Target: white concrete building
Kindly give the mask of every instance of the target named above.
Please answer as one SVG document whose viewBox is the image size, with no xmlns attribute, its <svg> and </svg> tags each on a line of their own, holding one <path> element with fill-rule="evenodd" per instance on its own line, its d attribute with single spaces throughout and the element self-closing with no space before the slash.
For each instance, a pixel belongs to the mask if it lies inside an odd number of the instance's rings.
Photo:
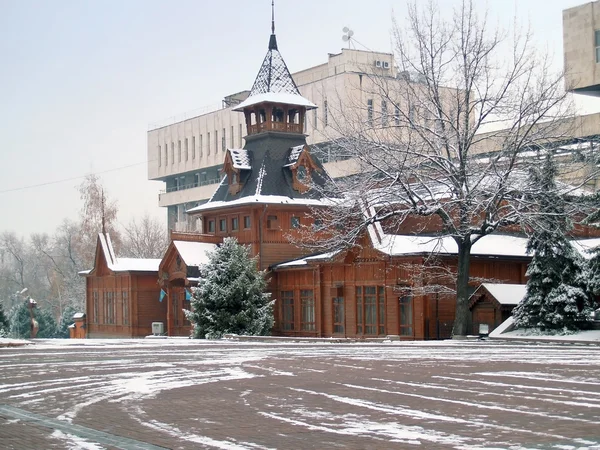
<svg viewBox="0 0 600 450">
<path fill-rule="evenodd" d="M 594 1 L 564 10 L 563 15 L 563 39 L 566 89 L 581 94 L 600 96 L 600 1 Z"/>
<path fill-rule="evenodd" d="M 165 181 L 165 186 L 159 195 L 159 206 L 168 208 L 168 228 L 180 231 L 191 231 L 196 229 L 195 224 L 189 222 L 185 210 L 198 205 L 210 197 L 221 177 L 220 171 L 227 148 L 242 148 L 247 133 L 244 115 L 232 109 L 248 96 L 249 91 L 243 91 L 223 98 L 223 108 L 183 120 L 151 128 L 147 135 L 148 179 Z M 348 49 L 343 49 L 341 53 L 329 55 L 326 63 L 292 74 L 301 94 L 319 107 L 307 113 L 305 121 L 309 144 L 324 143 L 336 137 L 332 121 L 343 120 L 344 107 L 362 105 L 366 118 L 385 114 L 393 117 L 394 112 L 386 110 L 387 106 L 373 94 L 379 90 L 373 85 L 373 76 L 380 80 L 388 80 L 392 82 L 405 82 L 405 76 L 398 74 L 392 54 Z M 323 161 L 328 172 L 334 177 L 342 175 L 348 170 L 352 170 L 350 161 L 338 162 L 335 156 L 326 155 Z"/>
</svg>

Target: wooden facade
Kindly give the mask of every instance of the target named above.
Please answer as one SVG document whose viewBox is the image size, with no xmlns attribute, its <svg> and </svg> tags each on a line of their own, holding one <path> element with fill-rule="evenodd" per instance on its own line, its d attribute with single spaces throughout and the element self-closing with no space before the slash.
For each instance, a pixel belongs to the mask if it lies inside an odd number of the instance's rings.
<svg viewBox="0 0 600 450">
<path fill-rule="evenodd" d="M 166 322 L 166 304 L 159 302 L 160 287 L 157 282 L 158 276 L 158 260 L 135 260 L 115 257 L 109 237 L 101 234 L 98 238 L 94 268 L 86 275 L 86 318 L 87 338 L 143 337 L 152 334 L 152 322 Z"/>
<path fill-rule="evenodd" d="M 477 289 L 470 298 L 469 303 L 469 307 L 471 311 L 472 333 L 479 334 L 479 325 L 483 324 L 487 325 L 490 332 L 511 316 L 513 310 L 524 297 L 526 292 L 526 284 L 516 284 L 512 285 L 483 283 Z"/>
<path fill-rule="evenodd" d="M 451 337 L 455 311 L 455 297 L 439 289 L 440 292 L 427 292 L 428 275 L 413 268 L 425 265 L 424 259 L 419 257 L 397 258 L 387 258 L 372 249 L 363 247 L 363 251 L 355 257 L 342 257 L 330 262 L 309 262 L 307 266 L 276 269 L 274 276 L 273 297 L 277 299 L 276 304 L 274 334 L 296 336 L 370 338 L 393 335 L 406 340 L 442 339 Z M 485 274 L 489 277 L 515 283 L 524 283 L 528 258 L 497 259 L 472 257 L 472 274 Z M 451 257 L 444 257 L 442 262 L 451 270 L 457 262 Z M 454 287 L 448 284 L 448 291 Z"/>
</svg>

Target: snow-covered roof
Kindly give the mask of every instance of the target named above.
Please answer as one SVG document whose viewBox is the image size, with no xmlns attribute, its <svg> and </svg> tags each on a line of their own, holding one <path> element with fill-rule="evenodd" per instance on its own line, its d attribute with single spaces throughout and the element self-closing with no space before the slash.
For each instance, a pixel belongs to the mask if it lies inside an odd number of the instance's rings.
<svg viewBox="0 0 600 450">
<path fill-rule="evenodd" d="M 110 269 L 116 272 L 135 271 L 142 271 L 157 272 L 161 261 L 161 259 L 153 259 L 131 258 L 117 258 L 117 262 Z"/>
<path fill-rule="evenodd" d="M 80 319 L 85 317 L 85 313 L 76 313 L 71 317 L 74 319 Z"/>
<path fill-rule="evenodd" d="M 243 149 L 228 149 L 232 159 L 234 168 L 242 170 L 251 170 L 251 164 L 249 155 L 247 150 Z"/>
<path fill-rule="evenodd" d="M 209 202 L 186 211 L 187 213 L 192 213 L 227 207 L 254 204 L 271 204 L 294 205 L 319 206 L 326 206 L 326 202 L 320 199 L 298 198 L 292 198 L 284 196 L 268 195 L 256 195 L 243 197 L 230 201 L 219 201 Z"/>
<path fill-rule="evenodd" d="M 340 253 L 340 251 L 333 251 L 309 256 L 300 258 L 282 263 L 274 265 L 273 267 L 274 269 L 294 267 L 306 266 L 312 261 L 317 261 L 328 260 Z"/>
<path fill-rule="evenodd" d="M 452 237 L 448 236 L 397 235 L 382 234 L 381 240 L 376 240 L 372 239 L 375 249 L 391 256 L 398 256 L 435 253 L 442 254 L 456 255 L 458 251 L 456 243 Z M 483 237 L 474 244 L 471 251 L 471 255 L 478 256 L 502 256 L 523 257 L 528 256 L 526 250 L 527 238 L 521 237 L 498 234 L 492 234 Z"/>
<path fill-rule="evenodd" d="M 232 111 L 243 111 L 243 109 L 257 104 L 267 102 L 271 103 L 284 104 L 304 107 L 308 110 L 317 108 L 317 106 L 301 95 L 287 92 L 268 92 L 250 96 L 244 101 L 235 107 Z"/>
<path fill-rule="evenodd" d="M 502 305 L 517 305 L 525 297 L 526 291 L 526 285 L 517 284 L 484 283 L 479 287 L 483 287 Z M 478 288 L 473 295 L 476 295 Z"/>
<path fill-rule="evenodd" d="M 99 233 L 98 236 L 106 261 L 108 269 L 114 272 L 158 272 L 158 270 L 161 259 L 131 258 L 118 258 L 114 251 L 110 237 L 108 234 Z M 78 272 L 81 275 L 88 275 L 92 270 Z"/>
<path fill-rule="evenodd" d="M 199 266 L 208 262 L 208 252 L 212 251 L 216 248 L 217 244 L 198 242 L 193 242 L 174 240 L 173 243 L 181 257 L 187 266 Z"/>
<path fill-rule="evenodd" d="M 588 259 L 592 257 L 592 255 L 589 251 L 599 246 L 600 246 L 600 238 L 590 238 L 592 239 L 587 239 L 573 240 L 572 243 L 577 250 L 579 251 L 582 256 Z"/>
<path fill-rule="evenodd" d="M 305 146 L 303 145 L 299 145 L 297 146 L 291 147 L 290 152 L 288 159 L 288 164 L 284 167 L 288 167 L 294 165 L 297 161 Z"/>
</svg>

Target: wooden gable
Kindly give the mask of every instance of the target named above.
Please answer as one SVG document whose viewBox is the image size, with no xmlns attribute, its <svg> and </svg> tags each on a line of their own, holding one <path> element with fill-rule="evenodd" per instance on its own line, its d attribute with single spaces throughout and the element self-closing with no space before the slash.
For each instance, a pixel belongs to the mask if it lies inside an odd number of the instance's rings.
<svg viewBox="0 0 600 450">
<path fill-rule="evenodd" d="M 315 171 L 321 172 L 321 170 L 312 158 L 307 144 L 305 144 L 296 161 L 289 167 L 292 172 L 293 178 L 293 189 L 301 193 L 307 192 L 310 188 L 311 180 L 311 173 Z"/>
<path fill-rule="evenodd" d="M 165 282 L 177 279 L 181 279 L 187 282 L 187 266 L 183 260 L 173 241 L 172 240 L 159 266 L 159 284 L 163 286 Z"/>
<path fill-rule="evenodd" d="M 100 236 L 97 237 L 97 242 L 94 261 L 94 268 L 90 271 L 89 276 L 95 276 L 99 277 L 111 274 L 112 272 L 108 266 L 108 258 L 110 258 L 110 255 L 105 255 L 104 249 L 102 245 L 100 240 Z"/>
</svg>

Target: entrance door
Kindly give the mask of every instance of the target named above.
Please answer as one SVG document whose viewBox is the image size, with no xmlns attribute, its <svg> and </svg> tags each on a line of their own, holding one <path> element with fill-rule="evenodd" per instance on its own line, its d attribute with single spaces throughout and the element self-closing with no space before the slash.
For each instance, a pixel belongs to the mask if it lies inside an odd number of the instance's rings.
<svg viewBox="0 0 600 450">
<path fill-rule="evenodd" d="M 344 297 L 335 297 L 332 299 L 333 309 L 333 330 L 334 334 L 345 334 L 345 324 L 344 301 Z"/>
</svg>

